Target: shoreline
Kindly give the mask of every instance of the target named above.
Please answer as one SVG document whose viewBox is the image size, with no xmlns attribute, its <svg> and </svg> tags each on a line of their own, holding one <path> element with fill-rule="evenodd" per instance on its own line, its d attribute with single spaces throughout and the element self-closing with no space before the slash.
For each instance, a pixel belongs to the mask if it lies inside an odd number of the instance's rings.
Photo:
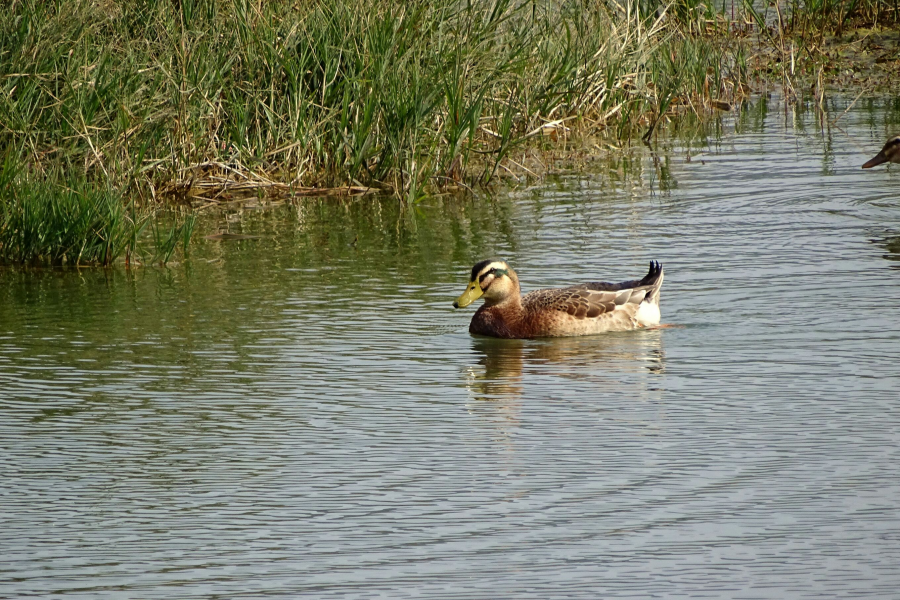
<svg viewBox="0 0 900 600">
<path fill-rule="evenodd" d="M 636 1 L 536 11 L 508 2 L 459 8 L 449 0 L 416 10 L 381 2 L 362 14 L 363 3 L 323 0 L 294 11 L 288 2 L 271 2 L 261 12 L 241 13 L 241 3 L 211 0 L 195 13 L 181 14 L 168 4 L 141 11 L 136 3 L 120 3 L 111 11 L 82 0 L 72 17 L 47 6 L 16 3 L 0 25 L 11 45 L 0 56 L 0 82 L 5 83 L 5 103 L 0 103 L 0 143 L 4 165 L 0 180 L 0 261 L 81 262 L 77 239 L 60 248 L 22 243 L 25 226 L 47 238 L 64 224 L 26 223 L 25 214 L 44 212 L 50 190 L 76 191 L 57 212 L 110 214 L 99 224 L 85 223 L 83 236 L 102 229 L 121 243 L 87 261 L 106 263 L 137 253 L 137 240 L 159 210 L 179 213 L 170 235 L 153 234 L 156 255 L 169 256 L 173 238 L 191 236 L 182 225 L 196 214 L 244 200 L 263 202 L 313 196 L 391 195 L 411 204 L 430 194 L 478 194 L 499 182 L 536 180 L 634 144 L 651 143 L 686 121 L 712 119 L 755 94 L 780 88 L 788 102 L 821 104 L 835 89 L 858 97 L 900 90 L 900 14 L 868 0 L 844 17 L 806 13 L 788 1 L 760 14 L 747 7 L 712 11 L 688 1 L 648 9 Z M 125 210 L 99 210 L 115 198 Z M 871 26 L 887 15 L 890 27 Z"/>
</svg>

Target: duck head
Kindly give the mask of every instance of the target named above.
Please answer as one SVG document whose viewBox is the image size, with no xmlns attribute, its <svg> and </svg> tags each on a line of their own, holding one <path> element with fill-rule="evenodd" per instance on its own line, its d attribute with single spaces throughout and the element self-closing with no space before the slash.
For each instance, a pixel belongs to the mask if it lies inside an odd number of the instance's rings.
<svg viewBox="0 0 900 600">
<path fill-rule="evenodd" d="M 900 163 L 900 134 L 890 139 L 879 153 L 874 157 L 861 166 L 866 169 L 888 162 Z"/>
<path fill-rule="evenodd" d="M 487 306 L 495 305 L 519 294 L 519 282 L 516 274 L 504 260 L 496 259 L 489 259 L 478 263 L 472 268 L 469 282 L 465 291 L 453 304 L 454 308 L 464 308 L 482 296 Z"/>
</svg>

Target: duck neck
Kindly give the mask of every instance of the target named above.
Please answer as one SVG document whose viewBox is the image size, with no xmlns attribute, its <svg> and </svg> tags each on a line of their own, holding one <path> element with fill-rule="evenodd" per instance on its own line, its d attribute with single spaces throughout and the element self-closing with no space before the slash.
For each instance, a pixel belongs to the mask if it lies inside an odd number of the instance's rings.
<svg viewBox="0 0 900 600">
<path fill-rule="evenodd" d="M 514 312 L 518 312 L 522 310 L 522 305 L 519 287 L 516 281 L 515 285 L 510 293 L 499 299 L 485 299 L 484 305 L 489 308 L 495 308 L 504 312 L 510 311 Z"/>
</svg>

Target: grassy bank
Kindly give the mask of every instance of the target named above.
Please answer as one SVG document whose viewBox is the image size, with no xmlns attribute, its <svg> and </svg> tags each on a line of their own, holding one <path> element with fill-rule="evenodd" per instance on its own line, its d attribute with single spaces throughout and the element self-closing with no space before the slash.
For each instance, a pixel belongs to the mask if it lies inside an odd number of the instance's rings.
<svg viewBox="0 0 900 600">
<path fill-rule="evenodd" d="M 0 165 L 0 264 L 109 265 L 122 257 L 126 263 L 167 263 L 179 249 L 185 252 L 194 224 L 194 215 L 180 216 L 146 208 L 140 209 L 123 198 L 120 192 L 110 185 L 87 178 L 76 171 L 36 173 L 25 164 L 21 155 L 8 150 Z"/>
<path fill-rule="evenodd" d="M 109 213 L 109 220 L 131 224 L 130 238 L 104 233 L 101 225 L 82 228 L 83 235 L 99 237 L 85 247 L 111 243 L 119 252 L 96 251 L 89 262 L 109 263 L 109 255 L 129 257 L 155 206 L 180 204 L 201 208 L 243 195 L 296 195 L 374 190 L 414 201 L 429 192 L 480 187 L 505 174 L 542 172 L 541 152 L 566 148 L 573 139 L 604 138 L 610 142 L 654 137 L 681 113 L 726 109 L 756 81 L 776 81 L 793 91 L 800 72 L 823 85 L 827 41 L 848 28 L 898 22 L 897 6 L 883 0 L 793 0 L 756 10 L 753 3 L 702 4 L 696 0 L 613 0 L 585 1 L 435 0 L 429 3 L 339 0 L 77 0 L 65 1 L 15 0 L 0 16 L 0 153 L 17 155 L 17 175 L 3 193 L 5 233 L 0 242 L 0 259 L 21 260 L 28 254 L 9 245 L 24 234 L 13 217 L 22 198 L 50 198 L 53 190 L 68 190 L 72 206 L 91 206 L 92 214 L 105 214 L 103 204 L 117 197 L 125 213 Z M 39 251 L 39 256 L 59 256 L 60 249 Z"/>
<path fill-rule="evenodd" d="M 496 176 L 515 148 L 541 137 L 553 142 L 587 130 L 620 139 L 649 133 L 676 104 L 700 111 L 711 100 L 730 101 L 741 88 L 745 69 L 740 47 L 721 52 L 721 46 L 687 28 L 656 2 L 467 2 L 397 3 L 361 0 L 304 2 L 231 0 L 127 1 L 79 0 L 55 3 L 16 0 L 0 19 L 0 146 L 24 145 L 32 169 L 42 173 L 63 162 L 79 167 L 87 177 L 115 181 L 121 193 L 147 201 L 164 196 L 175 199 L 210 198 L 226 190 L 303 190 L 311 187 L 370 186 L 414 200 L 429 187 L 484 184 Z"/>
<path fill-rule="evenodd" d="M 789 101 L 817 99 L 820 105 L 825 92 L 838 91 L 851 94 L 894 93 L 900 91 L 900 2 L 892 0 L 785 0 L 771 4 L 756 5 L 745 0 L 738 14 L 744 25 L 738 29 L 752 53 L 749 63 L 758 80 L 766 84 L 777 83 Z"/>
</svg>

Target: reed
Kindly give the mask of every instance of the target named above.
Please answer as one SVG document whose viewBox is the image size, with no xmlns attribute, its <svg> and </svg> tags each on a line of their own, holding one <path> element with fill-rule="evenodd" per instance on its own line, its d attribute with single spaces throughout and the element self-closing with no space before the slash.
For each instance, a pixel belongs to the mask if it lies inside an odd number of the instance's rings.
<svg viewBox="0 0 900 600">
<path fill-rule="evenodd" d="M 112 190 L 88 184 L 83 181 L 70 181 L 68 186 L 53 185 L 46 180 L 32 180 L 11 170 L 7 159 L 0 179 L 3 201 L 0 205 L 0 262 L 71 264 L 94 264 L 109 265 L 120 256 L 134 253 L 135 230 L 141 228 L 127 212 L 120 196 Z"/>
<path fill-rule="evenodd" d="M 900 16 L 900 5 L 894 0 L 787 0 L 785 10 L 787 17 L 785 27 L 791 32 L 797 33 L 804 37 L 826 35 L 830 33 L 841 35 L 845 29 L 852 27 L 872 27 L 880 24 L 888 26 L 896 25 Z"/>
<path fill-rule="evenodd" d="M 0 264 L 102 265 L 108 266 L 121 257 L 130 265 L 134 262 L 166 264 L 172 258 L 179 244 L 185 253 L 194 222 L 193 216 L 176 217 L 168 229 L 162 229 L 160 215 L 155 211 L 139 210 L 131 203 L 126 203 L 114 187 L 89 180 L 77 174 L 77 170 L 36 174 L 21 162 L 21 155 L 7 150 L 0 165 Z M 142 234 L 149 223 L 153 233 L 151 240 L 142 243 Z"/>
<path fill-rule="evenodd" d="M 290 195 L 374 190 L 414 201 L 438 189 L 475 189 L 505 175 L 539 172 L 542 152 L 557 152 L 577 139 L 650 140 L 681 115 L 728 107 L 747 92 L 753 77 L 777 78 L 788 92 L 802 73 L 815 78 L 820 104 L 828 74 L 823 39 L 849 27 L 897 23 L 899 16 L 895 0 L 783 0 L 772 6 L 741 0 L 718 4 L 691 0 L 436 0 L 426 3 L 395 3 L 384 0 L 122 0 L 13 0 L 0 15 L 0 156 L 16 156 L 16 175 L 7 177 L 0 199 L 3 222 L 1 255 L 4 260 L 108 263 L 113 260 L 168 260 L 189 236 L 193 224 L 154 216 L 158 206 L 211 206 L 240 194 Z M 142 238 L 152 250 L 139 256 Z"/>
<path fill-rule="evenodd" d="M 188 201 L 213 200 L 238 183 L 258 182 L 274 189 L 302 190 L 308 187 L 369 186 L 415 200 L 432 187 L 485 184 L 511 166 L 511 153 L 525 145 L 558 144 L 575 135 L 594 134 L 624 139 L 654 131 L 679 110 L 703 111 L 709 100 L 730 101 L 744 86 L 740 57 L 700 31 L 704 5 L 681 2 L 672 6 L 647 0 L 585 1 L 437 0 L 427 3 L 350 0 L 287 1 L 213 0 L 73 0 L 66 2 L 16 0 L 0 16 L 0 150 L 13 145 L 27 148 L 27 161 L 37 173 L 74 164 L 86 178 L 116 181 L 120 195 L 145 204 L 163 197 Z"/>
</svg>

